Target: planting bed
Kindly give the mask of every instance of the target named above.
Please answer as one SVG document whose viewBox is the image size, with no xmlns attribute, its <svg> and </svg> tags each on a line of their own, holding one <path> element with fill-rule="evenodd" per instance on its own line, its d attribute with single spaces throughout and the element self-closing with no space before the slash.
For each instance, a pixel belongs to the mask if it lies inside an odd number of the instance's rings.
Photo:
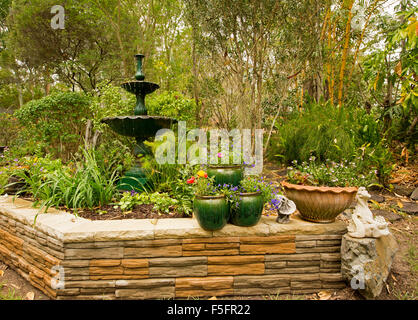
<svg viewBox="0 0 418 320">
<path fill-rule="evenodd" d="M 48 214 L 39 214 L 34 225 L 34 219 L 38 210 L 31 207 L 31 202 L 20 199 L 13 200 L 11 196 L 0 199 L 0 259 L 14 269 L 33 285 L 52 298 L 64 299 L 147 299 L 222 296 L 244 296 L 274 294 L 304 294 L 345 287 L 340 271 L 340 257 L 341 237 L 347 231 L 344 222 L 328 224 L 315 224 L 293 217 L 289 224 L 277 224 L 274 217 L 263 217 L 256 226 L 247 228 L 228 225 L 219 231 L 209 232 L 200 228 L 196 220 L 191 218 L 155 219 L 138 219 L 95 221 L 75 217 L 69 213 L 50 209 Z M 65 287 L 55 289 L 53 278 L 57 278 L 58 271 Z"/>
</svg>

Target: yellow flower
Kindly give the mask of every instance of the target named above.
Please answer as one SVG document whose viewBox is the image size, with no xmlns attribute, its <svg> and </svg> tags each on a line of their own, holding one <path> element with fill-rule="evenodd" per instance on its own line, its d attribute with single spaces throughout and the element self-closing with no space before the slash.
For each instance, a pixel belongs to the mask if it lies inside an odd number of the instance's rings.
<svg viewBox="0 0 418 320">
<path fill-rule="evenodd" d="M 206 178 L 207 177 L 207 173 L 205 171 L 201 170 L 200 169 L 197 173 L 197 175 L 201 178 Z"/>
</svg>

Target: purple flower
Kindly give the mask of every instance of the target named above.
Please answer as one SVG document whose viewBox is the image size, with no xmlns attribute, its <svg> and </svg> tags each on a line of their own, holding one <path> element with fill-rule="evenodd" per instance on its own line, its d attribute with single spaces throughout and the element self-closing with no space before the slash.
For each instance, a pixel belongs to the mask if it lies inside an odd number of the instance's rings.
<svg viewBox="0 0 418 320">
<path fill-rule="evenodd" d="M 130 194 L 132 195 L 130 196 L 133 196 L 138 193 L 134 190 L 131 190 Z"/>
<path fill-rule="evenodd" d="M 12 161 L 16 162 L 20 161 L 16 158 Z"/>
</svg>

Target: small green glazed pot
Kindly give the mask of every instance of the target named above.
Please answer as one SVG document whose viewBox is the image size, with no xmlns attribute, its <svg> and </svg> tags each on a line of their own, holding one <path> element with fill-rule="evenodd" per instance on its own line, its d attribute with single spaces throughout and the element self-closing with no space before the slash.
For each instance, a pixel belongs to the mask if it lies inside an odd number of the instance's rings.
<svg viewBox="0 0 418 320">
<path fill-rule="evenodd" d="M 244 170 L 242 165 L 209 165 L 207 171 L 208 177 L 214 177 L 214 184 L 216 185 L 221 184 L 219 185 L 228 184 L 234 186 L 238 186 L 243 178 Z"/>
<path fill-rule="evenodd" d="M 200 226 L 205 230 L 210 231 L 214 231 L 222 229 L 227 223 L 230 215 L 229 210 L 229 204 L 226 199 L 225 195 L 207 196 L 200 196 L 196 195 L 193 204 L 193 211 L 196 218 Z"/>
<path fill-rule="evenodd" d="M 239 226 L 248 227 L 256 225 L 259 221 L 261 217 L 264 205 L 263 199 L 261 193 L 262 192 L 255 192 L 253 193 L 241 193 L 239 199 L 239 204 L 238 208 L 233 208 L 231 211 L 231 215 L 230 222 L 235 225 Z"/>
</svg>

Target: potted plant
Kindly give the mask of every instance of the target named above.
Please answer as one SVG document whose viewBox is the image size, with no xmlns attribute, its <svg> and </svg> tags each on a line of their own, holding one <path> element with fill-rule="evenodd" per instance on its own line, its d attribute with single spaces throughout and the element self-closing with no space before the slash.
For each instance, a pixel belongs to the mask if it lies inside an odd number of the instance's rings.
<svg viewBox="0 0 418 320">
<path fill-rule="evenodd" d="M 217 186 L 218 184 L 222 185 L 226 184 L 235 186 L 239 186 L 240 182 L 243 178 L 244 174 L 244 168 L 242 162 L 242 156 L 238 154 L 239 163 L 235 163 L 237 156 L 234 160 L 234 153 L 230 152 L 228 156 L 221 152 L 216 153 L 216 157 L 219 161 L 224 162 L 225 157 L 228 157 L 228 162 L 219 164 L 208 164 L 207 172 L 210 177 L 214 177 L 214 182 Z"/>
<path fill-rule="evenodd" d="M 252 176 L 248 176 L 241 181 L 240 186 L 236 186 L 226 185 L 220 186 L 222 193 L 226 194 L 227 198 L 230 203 L 230 209 L 231 213 L 230 218 L 231 223 L 238 226 L 248 227 L 256 225 L 260 220 L 264 206 L 267 202 L 271 202 L 277 193 L 274 189 L 271 182 L 269 183 L 265 182 L 263 177 Z"/>
<path fill-rule="evenodd" d="M 296 160 L 292 162 L 293 166 L 288 168 L 286 181 L 282 182 L 286 196 L 295 203 L 301 217 L 306 220 L 313 222 L 326 223 L 332 223 L 339 214 L 349 207 L 354 200 L 359 186 L 366 186 L 370 185 L 375 177 L 373 171 L 366 174 L 359 172 L 355 163 L 346 161 L 339 163 L 329 161 L 319 164 L 315 162 L 315 157 L 311 157 L 309 163 L 305 162 L 298 164 Z"/>
<path fill-rule="evenodd" d="M 205 230 L 210 231 L 214 231 L 222 229 L 227 223 L 229 219 L 229 204 L 226 199 L 225 194 L 222 194 L 215 188 L 213 183 L 214 179 L 209 177 L 207 173 L 202 170 L 197 172 L 196 177 L 194 176 L 187 180 L 187 184 L 193 184 L 195 189 L 195 195 L 193 203 L 193 209 L 194 215 L 201 227 Z"/>
</svg>

